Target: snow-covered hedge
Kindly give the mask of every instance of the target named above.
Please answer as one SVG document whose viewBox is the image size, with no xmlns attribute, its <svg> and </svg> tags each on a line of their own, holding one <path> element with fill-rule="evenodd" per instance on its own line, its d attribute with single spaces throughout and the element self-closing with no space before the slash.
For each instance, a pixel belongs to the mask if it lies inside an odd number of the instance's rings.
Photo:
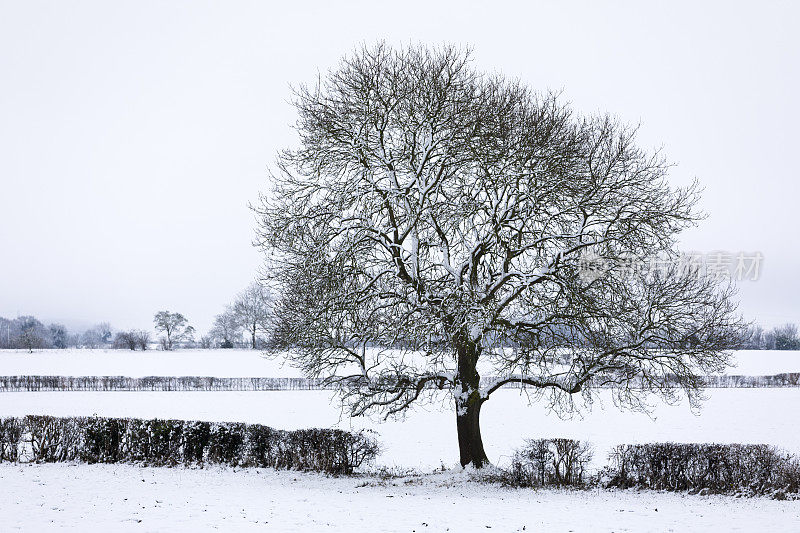
<svg viewBox="0 0 800 533">
<path fill-rule="evenodd" d="M 26 375 L 22 376 L 0 376 L 0 392 L 27 391 L 269 391 L 292 390 L 317 390 L 334 388 L 319 378 L 224 377 L 202 376 L 157 376 L 137 377 L 115 376 L 49 376 Z M 800 386 L 800 373 L 785 373 L 768 376 L 753 376 L 727 375 L 707 376 L 703 378 L 704 386 L 711 388 L 753 388 L 796 387 Z M 481 380 L 487 385 L 495 381 L 496 377 L 486 377 Z M 508 387 L 513 388 L 519 384 L 509 383 Z M 431 382 L 430 387 L 437 386 Z"/>
<path fill-rule="evenodd" d="M 765 494 L 780 491 L 785 494 L 800 492 L 800 459 L 775 447 L 762 444 L 701 444 L 651 443 L 617 446 L 610 455 L 611 464 L 605 473 L 607 477 L 606 484 L 621 487 L 642 487 L 652 489 L 678 491 L 686 490 L 695 491 L 705 489 L 712 492 L 731 493 L 739 491 L 756 494 Z"/>
<path fill-rule="evenodd" d="M 800 373 L 780 373 L 782 374 L 756 376 L 744 375 L 719 375 L 705 376 L 703 379 L 703 386 L 710 388 L 761 388 L 784 387 L 796 387 L 800 386 Z"/>
<path fill-rule="evenodd" d="M 800 498 L 800 458 L 774 447 L 762 444 L 706 444 L 654 443 L 616 446 L 609 457 L 610 465 L 591 475 L 586 474 L 592 458 L 591 445 L 567 438 L 526 440 L 524 446 L 516 451 L 509 467 L 503 471 L 499 481 L 515 487 L 571 486 L 636 487 L 659 490 L 725 493 L 740 493 L 746 495 L 773 495 L 779 498 Z"/>
<path fill-rule="evenodd" d="M 115 376 L 49 376 L 28 375 L 24 376 L 0 376 L 0 392 L 25 391 L 267 391 L 290 390 L 317 390 L 325 388 L 322 379 L 294 378 L 244 377 L 182 376 L 157 376 L 137 377 Z"/>
<path fill-rule="evenodd" d="M 27 416 L 23 418 L 8 418 L 0 420 L 0 460 L 42 462 L 81 461 L 91 463 L 141 463 L 151 465 L 188 465 L 208 463 L 241 466 L 319 471 L 334 474 L 351 474 L 354 469 L 374 458 L 380 449 L 377 442 L 368 432 L 349 432 L 336 429 L 308 429 L 287 431 L 254 424 L 124 418 Z"/>
</svg>

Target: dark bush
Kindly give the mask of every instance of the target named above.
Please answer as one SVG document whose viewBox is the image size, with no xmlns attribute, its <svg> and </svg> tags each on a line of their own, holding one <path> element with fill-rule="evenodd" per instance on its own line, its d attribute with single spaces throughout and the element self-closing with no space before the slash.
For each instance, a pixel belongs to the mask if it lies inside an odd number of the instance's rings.
<svg viewBox="0 0 800 533">
<path fill-rule="evenodd" d="M 264 467 L 287 468 L 288 461 L 286 459 L 286 431 L 276 430 L 269 427 L 255 424 L 248 426 L 247 430 L 248 434 L 247 439 L 249 443 L 246 462 L 247 466 Z"/>
<path fill-rule="evenodd" d="M 82 460 L 89 463 L 115 463 L 119 461 L 126 421 L 122 419 L 91 417 L 86 420 L 84 428 L 84 443 Z"/>
<path fill-rule="evenodd" d="M 22 434 L 22 424 L 20 420 L 16 418 L 4 418 L 0 420 L 0 462 L 5 461 L 18 461 L 19 446 Z"/>
<path fill-rule="evenodd" d="M 203 463 L 205 458 L 205 453 L 209 446 L 210 440 L 210 432 L 211 424 L 208 422 L 188 421 L 184 423 L 183 460 L 183 464 Z"/>
<path fill-rule="evenodd" d="M 294 468 L 302 470 L 318 470 L 338 474 L 352 474 L 353 467 L 378 454 L 379 448 L 377 441 L 364 431 L 353 433 L 335 429 L 331 430 L 319 429 L 307 429 L 292 432 L 287 436 L 285 449 L 281 455 L 281 462 L 285 464 L 285 468 Z"/>
<path fill-rule="evenodd" d="M 565 486 L 580 486 L 586 483 L 586 469 L 592 458 L 592 451 L 590 445 L 575 440 L 560 438 L 553 439 L 538 439 L 526 440 L 524 447 L 516 451 L 512 459 L 510 468 L 505 471 L 504 480 L 507 484 L 518 487 Z"/>
<path fill-rule="evenodd" d="M 246 430 L 246 425 L 242 423 L 216 423 L 211 426 L 209 445 L 206 456 L 206 460 L 211 463 L 219 463 L 237 466 L 245 462 L 244 458 Z"/>
<path fill-rule="evenodd" d="M 352 433 L 335 429 L 313 429 L 293 431 L 276 430 L 265 426 L 236 423 L 215 423 L 191 421 L 100 418 L 59 418 L 47 416 L 28 416 L 22 419 L 8 418 L 0 420 L 0 461 L 21 461 L 50 462 L 79 460 L 90 463 L 136 463 L 160 466 L 186 465 L 206 463 L 319 471 L 334 474 L 349 474 L 363 463 L 374 459 L 379 450 L 376 440 L 365 432 Z"/>
<path fill-rule="evenodd" d="M 183 458 L 183 452 L 182 448 L 183 440 L 183 421 L 177 420 L 164 420 L 154 419 L 146 422 L 147 426 L 146 433 L 150 438 L 147 461 L 157 465 L 162 465 L 173 466 L 181 463 Z"/>
</svg>

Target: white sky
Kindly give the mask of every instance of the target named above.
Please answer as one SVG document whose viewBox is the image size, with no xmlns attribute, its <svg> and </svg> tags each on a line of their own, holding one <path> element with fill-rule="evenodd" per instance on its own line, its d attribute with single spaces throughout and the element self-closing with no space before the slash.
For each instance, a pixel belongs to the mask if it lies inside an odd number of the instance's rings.
<svg viewBox="0 0 800 533">
<path fill-rule="evenodd" d="M 246 205 L 268 187 L 266 171 L 277 150 L 293 143 L 289 85 L 311 81 L 363 41 L 452 43 L 473 45 L 477 67 L 519 77 L 536 89 L 560 88 L 578 111 L 609 111 L 630 122 L 641 122 L 640 142 L 647 147 L 661 146 L 677 166 L 671 176 L 680 185 L 697 176 L 705 187 L 703 207 L 711 217 L 685 236 L 684 248 L 694 250 L 762 251 L 765 258 L 760 281 L 740 284 L 743 314 L 768 325 L 800 319 L 800 257 L 797 216 L 800 189 L 796 157 L 800 143 L 800 40 L 797 29 L 800 11 L 792 2 L 741 3 L 651 2 L 542 2 L 403 2 L 390 3 L 340 2 L 0 2 L 0 316 L 29 314 L 78 326 L 109 320 L 116 328 L 147 327 L 158 309 L 180 310 L 203 333 L 213 318 L 253 276 L 261 258 L 251 246 L 253 219 Z"/>
</svg>

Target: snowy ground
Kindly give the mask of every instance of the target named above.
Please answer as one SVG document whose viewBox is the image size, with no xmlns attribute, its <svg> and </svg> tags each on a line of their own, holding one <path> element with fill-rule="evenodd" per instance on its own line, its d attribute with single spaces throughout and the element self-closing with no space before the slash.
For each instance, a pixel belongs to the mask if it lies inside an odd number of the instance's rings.
<svg viewBox="0 0 800 533">
<path fill-rule="evenodd" d="M 447 403 L 424 406 L 415 409 L 402 421 L 381 422 L 377 420 L 340 418 L 340 411 L 331 401 L 332 391 L 280 391 L 272 392 L 0 392 L 0 416 L 21 416 L 33 414 L 162 418 L 253 422 L 284 429 L 315 427 L 368 427 L 376 430 L 385 449 L 377 464 L 426 470 L 457 463 L 457 453 L 454 412 Z M 800 453 L 800 431 L 795 423 L 800 417 L 800 388 L 776 389 L 711 389 L 700 413 L 694 414 L 686 404 L 671 406 L 659 404 L 650 418 L 641 413 L 619 410 L 607 399 L 582 416 L 563 421 L 537 404 L 528 405 L 527 398 L 512 389 L 499 391 L 484 405 L 481 416 L 483 437 L 490 459 L 501 466 L 526 437 L 568 437 L 591 442 L 595 448 L 595 465 L 605 465 L 608 450 L 615 444 L 659 441 L 769 443 Z"/>
<path fill-rule="evenodd" d="M 281 377 L 300 377 L 300 373 L 280 359 L 265 358 L 260 351 L 232 349 L 226 350 L 204 350 L 148 351 L 69 349 L 65 350 L 42 350 L 31 353 L 20 350 L 0 350 L 0 375 L 42 375 L 85 376 L 98 375 L 138 377 L 151 376 Z"/>
<path fill-rule="evenodd" d="M 415 408 L 405 420 L 382 422 L 342 417 L 329 391 L 284 391 L 272 392 L 0 392 L 0 416 L 22 416 L 27 414 L 119 416 L 253 422 L 285 429 L 313 427 L 373 428 L 385 448 L 376 465 L 428 472 L 427 476 L 381 484 L 378 478 L 328 478 L 316 475 L 264 470 L 143 468 L 123 465 L 0 465 L 0 531 L 19 529 L 39 531 L 62 527 L 80 531 L 246 530 L 267 528 L 274 531 L 705 531 L 795 531 L 800 519 L 800 502 L 646 492 L 513 490 L 479 484 L 453 472 L 430 474 L 435 468 L 457 464 L 455 416 L 448 401 Z M 581 417 L 563 420 L 526 400 L 519 390 L 499 390 L 482 409 L 483 436 L 490 459 L 502 467 L 525 438 L 564 436 L 591 442 L 595 449 L 594 467 L 605 464 L 608 451 L 614 444 L 657 441 L 770 443 L 800 453 L 800 433 L 794 421 L 800 419 L 800 388 L 776 389 L 711 389 L 699 415 L 685 405 L 667 406 L 659 403 L 651 416 L 617 410 L 604 390 L 603 401 Z M 257 352 L 242 350 L 188 350 L 169 353 L 89 350 L 50 351 L 33 353 L 0 351 L 0 375 L 170 375 L 294 377 L 299 373 L 279 360 L 266 360 Z M 800 370 L 800 352 L 737 352 L 738 365 L 730 374 L 765 375 Z"/>
<path fill-rule="evenodd" d="M 475 483 L 465 474 L 446 473 L 420 478 L 397 479 L 384 482 L 370 478 L 333 478 L 295 472 L 263 470 L 144 468 L 126 465 L 0 465 L 0 511 L 4 530 L 44 531 L 61 527 L 81 531 L 200 531 L 216 529 L 227 531 L 257 530 L 278 531 L 462 532 L 475 531 L 638 531 L 795 531 L 800 519 L 800 502 L 650 492 L 600 491 L 517 490 Z"/>
<path fill-rule="evenodd" d="M 266 359 L 259 351 L 245 350 L 190 350 L 133 352 L 128 350 L 100 350 L 71 349 L 67 350 L 43 350 L 32 353 L 20 350 L 0 350 L 0 375 L 59 375 L 70 376 L 93 375 L 119 375 L 133 377 L 152 376 L 283 377 L 299 377 L 300 373 L 285 362 L 284 358 Z M 800 351 L 739 351 L 734 353 L 737 366 L 729 370 L 728 374 L 753 375 L 769 375 L 787 372 L 800 372 Z"/>
</svg>

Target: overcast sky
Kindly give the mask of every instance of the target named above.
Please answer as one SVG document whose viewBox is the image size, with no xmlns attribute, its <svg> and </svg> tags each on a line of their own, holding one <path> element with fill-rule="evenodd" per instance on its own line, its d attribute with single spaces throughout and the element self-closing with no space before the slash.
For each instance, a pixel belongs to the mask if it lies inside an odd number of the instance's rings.
<svg viewBox="0 0 800 533">
<path fill-rule="evenodd" d="M 77 327 L 107 320 L 116 328 L 149 327 L 157 309 L 180 310 L 203 333 L 228 301 L 253 278 L 261 258 L 251 245 L 254 218 L 246 206 L 268 187 L 267 170 L 278 150 L 294 143 L 289 85 L 311 81 L 360 43 L 384 39 L 394 44 L 448 42 L 473 46 L 476 66 L 520 78 L 536 89 L 560 89 L 579 112 L 608 111 L 640 126 L 641 145 L 659 147 L 677 164 L 671 176 L 677 185 L 697 177 L 705 187 L 702 206 L 710 218 L 683 237 L 686 250 L 760 251 L 765 256 L 760 280 L 741 283 L 741 310 L 747 317 L 769 325 L 800 320 L 800 266 L 798 156 L 800 136 L 798 7 L 793 2 L 699 3 L 608 2 L 613 8 L 594 2 L 380 2 L 372 2 L 336 2 L 0 2 L 0 316 L 31 314 Z"/>
</svg>

